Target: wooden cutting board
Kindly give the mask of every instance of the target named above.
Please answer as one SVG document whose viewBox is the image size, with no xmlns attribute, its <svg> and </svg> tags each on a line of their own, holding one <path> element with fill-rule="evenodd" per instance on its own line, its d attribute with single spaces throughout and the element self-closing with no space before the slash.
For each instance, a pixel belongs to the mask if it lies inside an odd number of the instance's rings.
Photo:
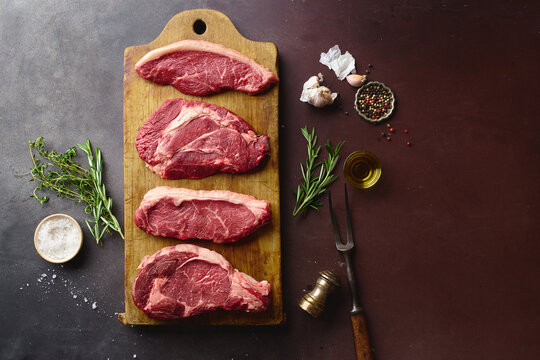
<svg viewBox="0 0 540 360">
<path fill-rule="evenodd" d="M 139 77 L 134 70 L 135 63 L 149 51 L 185 39 L 197 39 L 218 43 L 247 55 L 277 74 L 277 49 L 274 44 L 250 41 L 240 34 L 227 16 L 215 10 L 190 10 L 178 14 L 171 19 L 157 38 L 149 44 L 125 48 L 124 68 L 124 157 L 125 237 L 125 313 L 119 314 L 119 319 L 126 324 L 144 324 L 151 325 L 172 323 L 202 325 L 265 325 L 282 323 L 284 319 L 282 304 L 280 219 L 278 148 L 278 86 L 263 94 L 255 96 L 233 91 L 227 91 L 216 95 L 201 97 L 185 95 L 172 87 L 154 84 Z M 133 216 L 147 190 L 161 185 L 209 190 L 222 189 L 247 194 L 269 201 L 272 213 L 272 223 L 260 229 L 254 234 L 231 245 L 221 245 L 201 240 L 193 240 L 188 242 L 214 250 L 223 255 L 236 268 L 260 281 L 265 279 L 272 285 L 271 304 L 266 311 L 252 314 L 219 310 L 214 312 L 176 321 L 158 321 L 149 318 L 134 305 L 131 294 L 132 285 L 138 273 L 138 267 L 143 257 L 154 253 L 164 247 L 177 244 L 179 240 L 158 237 L 147 234 L 134 225 Z M 244 174 L 219 174 L 197 180 L 165 180 L 150 171 L 139 157 L 134 144 L 137 132 L 145 121 L 161 104 L 165 99 L 181 98 L 203 101 L 225 107 L 245 119 L 258 134 L 267 134 L 270 139 L 271 156 L 255 170 Z M 203 22 L 206 27 L 204 33 L 199 34 Z"/>
</svg>

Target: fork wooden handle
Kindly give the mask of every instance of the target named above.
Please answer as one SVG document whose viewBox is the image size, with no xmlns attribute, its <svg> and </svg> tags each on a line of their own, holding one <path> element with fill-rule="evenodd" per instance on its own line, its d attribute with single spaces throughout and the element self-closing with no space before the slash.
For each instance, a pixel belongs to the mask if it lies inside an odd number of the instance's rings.
<svg viewBox="0 0 540 360">
<path fill-rule="evenodd" d="M 356 352 L 356 360 L 372 360 L 373 358 L 370 341 L 366 325 L 366 320 L 363 311 L 355 314 L 351 314 L 352 325 Z"/>
</svg>

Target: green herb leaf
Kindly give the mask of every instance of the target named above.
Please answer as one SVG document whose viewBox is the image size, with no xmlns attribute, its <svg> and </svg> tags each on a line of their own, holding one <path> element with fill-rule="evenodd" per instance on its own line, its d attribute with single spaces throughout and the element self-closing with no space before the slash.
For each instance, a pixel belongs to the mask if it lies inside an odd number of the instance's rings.
<svg viewBox="0 0 540 360">
<path fill-rule="evenodd" d="M 44 137 L 39 137 L 34 141 L 29 141 L 29 145 L 33 166 L 30 172 L 32 180 L 36 180 L 40 183 L 34 190 L 31 196 L 43 204 L 49 200 L 48 196 L 39 197 L 35 192 L 39 190 L 50 190 L 55 192 L 58 197 L 70 199 L 76 203 L 85 202 L 86 206 L 84 210 L 87 214 L 95 216 L 93 220 L 85 219 L 86 224 L 98 244 L 102 245 L 102 235 L 111 229 L 117 232 L 124 238 L 121 227 L 112 211 L 112 199 L 108 197 L 105 186 L 102 182 L 102 170 L 103 166 L 101 149 L 97 148 L 94 156 L 90 142 L 87 138 L 85 145 L 78 144 L 78 148 L 86 154 L 90 170 L 83 168 L 73 159 L 77 154 L 76 148 L 72 147 L 64 153 L 58 153 L 54 151 L 46 151 Z M 45 165 L 37 158 L 36 154 L 47 161 Z"/>
<path fill-rule="evenodd" d="M 339 159 L 339 151 L 345 142 L 339 142 L 334 149 L 328 140 L 324 147 L 328 153 L 328 158 L 324 161 L 315 162 L 319 155 L 320 150 L 320 146 L 317 146 L 317 137 L 315 133 L 315 128 L 308 132 L 307 126 L 301 129 L 302 134 L 307 142 L 307 157 L 305 166 L 301 164 L 301 170 L 303 181 L 298 187 L 295 194 L 296 200 L 296 204 L 293 212 L 293 216 L 304 213 L 310 208 L 317 210 L 323 205 L 319 199 L 325 193 L 328 186 L 338 178 L 333 171 Z M 319 168 L 319 174 L 315 175 L 316 168 Z"/>
</svg>

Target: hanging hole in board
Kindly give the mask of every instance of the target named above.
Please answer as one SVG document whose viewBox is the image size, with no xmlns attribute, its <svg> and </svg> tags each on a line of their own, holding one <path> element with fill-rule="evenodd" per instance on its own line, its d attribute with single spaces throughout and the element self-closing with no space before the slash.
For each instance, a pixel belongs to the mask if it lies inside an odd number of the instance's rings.
<svg viewBox="0 0 540 360">
<path fill-rule="evenodd" d="M 205 32 L 207 28 L 206 24 L 203 20 L 199 19 L 195 21 L 193 25 L 193 29 L 195 33 L 201 35 Z"/>
</svg>

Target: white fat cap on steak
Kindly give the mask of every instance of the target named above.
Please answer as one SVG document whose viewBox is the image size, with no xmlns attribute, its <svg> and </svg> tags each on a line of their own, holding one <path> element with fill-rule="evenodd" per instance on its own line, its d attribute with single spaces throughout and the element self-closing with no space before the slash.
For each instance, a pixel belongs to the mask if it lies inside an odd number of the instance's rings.
<svg viewBox="0 0 540 360">
<path fill-rule="evenodd" d="M 194 200 L 225 201 L 236 204 L 243 205 L 249 208 L 257 218 L 261 217 L 268 212 L 269 203 L 264 200 L 259 200 L 250 195 L 242 194 L 224 190 L 213 190 L 209 191 L 203 190 L 195 190 L 183 188 L 174 188 L 166 186 L 159 186 L 147 192 L 144 197 L 141 203 L 140 207 L 152 207 L 163 198 L 168 197 L 173 198 L 175 206 L 179 206 L 182 202 Z"/>
<path fill-rule="evenodd" d="M 273 76 L 271 72 L 266 68 L 247 56 L 235 50 L 226 47 L 222 45 L 199 40 L 183 40 L 151 51 L 144 56 L 136 63 L 135 68 L 136 69 L 140 68 L 143 64 L 153 60 L 158 59 L 167 54 L 182 51 L 202 51 L 221 55 L 225 55 L 231 58 L 248 64 L 258 70 L 264 79 Z"/>
</svg>

